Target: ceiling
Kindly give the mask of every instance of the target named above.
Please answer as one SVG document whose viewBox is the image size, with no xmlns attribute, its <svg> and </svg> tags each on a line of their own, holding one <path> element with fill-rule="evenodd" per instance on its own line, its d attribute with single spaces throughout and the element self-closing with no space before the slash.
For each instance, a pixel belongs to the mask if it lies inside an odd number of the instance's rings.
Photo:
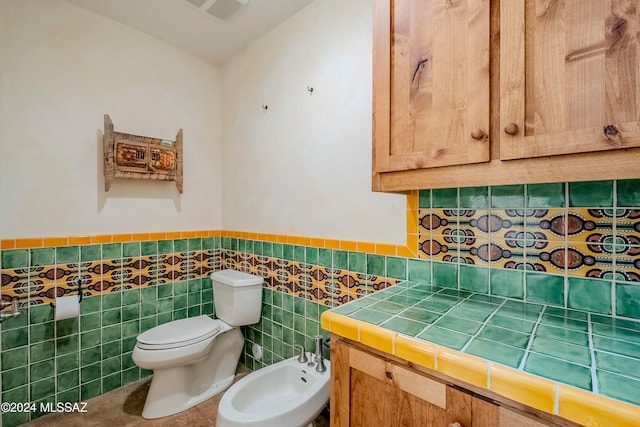
<svg viewBox="0 0 640 427">
<path fill-rule="evenodd" d="M 248 5 L 234 16 L 225 21 L 219 20 L 192 5 L 186 0 L 67 0 L 72 3 L 161 39 L 172 44 L 200 55 L 210 62 L 220 65 L 224 63 L 244 47 L 264 34 L 313 1 L 314 0 L 248 0 Z"/>
</svg>

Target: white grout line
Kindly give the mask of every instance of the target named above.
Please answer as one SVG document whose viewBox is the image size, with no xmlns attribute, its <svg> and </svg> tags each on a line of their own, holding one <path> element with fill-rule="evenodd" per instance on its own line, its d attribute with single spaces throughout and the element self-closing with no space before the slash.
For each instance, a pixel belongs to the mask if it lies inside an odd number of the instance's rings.
<svg viewBox="0 0 640 427">
<path fill-rule="evenodd" d="M 543 307 L 539 314 L 533 329 L 530 334 L 529 341 L 525 350 L 525 352 L 520 364 L 517 369 L 522 372 L 530 351 L 537 329 L 541 322 L 543 315 L 546 310 L 547 306 L 543 304 Z"/>
<path fill-rule="evenodd" d="M 595 351 L 593 343 L 593 339 L 592 335 L 593 335 L 591 319 L 591 315 L 592 314 L 588 313 L 587 326 L 588 324 L 588 346 L 590 354 L 591 360 L 591 365 L 590 367 L 592 383 L 592 392 L 598 394 L 599 392 L 598 382 L 597 379 L 596 364 Z"/>
<path fill-rule="evenodd" d="M 505 299 L 501 304 L 497 306 L 491 314 L 486 318 L 484 322 L 482 322 L 482 325 L 475 334 L 473 334 L 471 338 L 463 347 L 463 348 L 459 351 L 464 352 L 473 340 L 479 335 L 481 331 L 483 331 L 492 318 L 497 312 L 501 308 L 506 304 L 507 300 Z"/>
</svg>

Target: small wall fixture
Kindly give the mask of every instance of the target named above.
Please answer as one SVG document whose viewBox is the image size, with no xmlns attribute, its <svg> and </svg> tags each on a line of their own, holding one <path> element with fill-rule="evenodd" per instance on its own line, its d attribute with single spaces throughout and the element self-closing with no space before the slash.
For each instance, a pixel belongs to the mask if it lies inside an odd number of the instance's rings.
<svg viewBox="0 0 640 427">
<path fill-rule="evenodd" d="M 185 0 L 189 3 L 194 6 L 199 10 L 221 21 L 225 21 L 231 18 L 240 12 L 244 8 L 248 5 L 248 0 Z"/>
</svg>

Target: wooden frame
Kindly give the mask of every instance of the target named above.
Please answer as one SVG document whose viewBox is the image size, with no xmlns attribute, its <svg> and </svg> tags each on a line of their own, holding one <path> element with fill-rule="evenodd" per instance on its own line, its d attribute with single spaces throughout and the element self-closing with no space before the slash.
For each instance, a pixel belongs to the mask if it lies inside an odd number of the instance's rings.
<svg viewBox="0 0 640 427">
<path fill-rule="evenodd" d="M 183 130 L 179 128 L 175 141 L 166 140 L 123 133 L 114 131 L 114 127 L 109 115 L 105 114 L 104 119 L 104 130 L 103 139 L 104 163 L 105 191 L 109 191 L 113 180 L 117 178 L 171 181 L 175 181 L 179 193 L 183 194 Z"/>
</svg>

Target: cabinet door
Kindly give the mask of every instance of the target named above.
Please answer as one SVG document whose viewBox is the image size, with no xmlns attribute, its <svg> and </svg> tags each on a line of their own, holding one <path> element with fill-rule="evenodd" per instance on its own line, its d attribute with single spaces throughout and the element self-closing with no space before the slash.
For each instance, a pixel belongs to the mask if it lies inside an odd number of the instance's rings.
<svg viewBox="0 0 640 427">
<path fill-rule="evenodd" d="M 373 94 L 373 169 L 375 173 L 484 162 L 489 160 L 489 29 L 490 13 L 489 0 L 375 0 Z"/>
<path fill-rule="evenodd" d="M 500 7 L 500 59 L 501 121 L 500 156 L 502 160 L 640 147 L 640 43 L 637 35 L 640 30 L 640 11 L 636 0 L 502 0 Z"/>
</svg>

